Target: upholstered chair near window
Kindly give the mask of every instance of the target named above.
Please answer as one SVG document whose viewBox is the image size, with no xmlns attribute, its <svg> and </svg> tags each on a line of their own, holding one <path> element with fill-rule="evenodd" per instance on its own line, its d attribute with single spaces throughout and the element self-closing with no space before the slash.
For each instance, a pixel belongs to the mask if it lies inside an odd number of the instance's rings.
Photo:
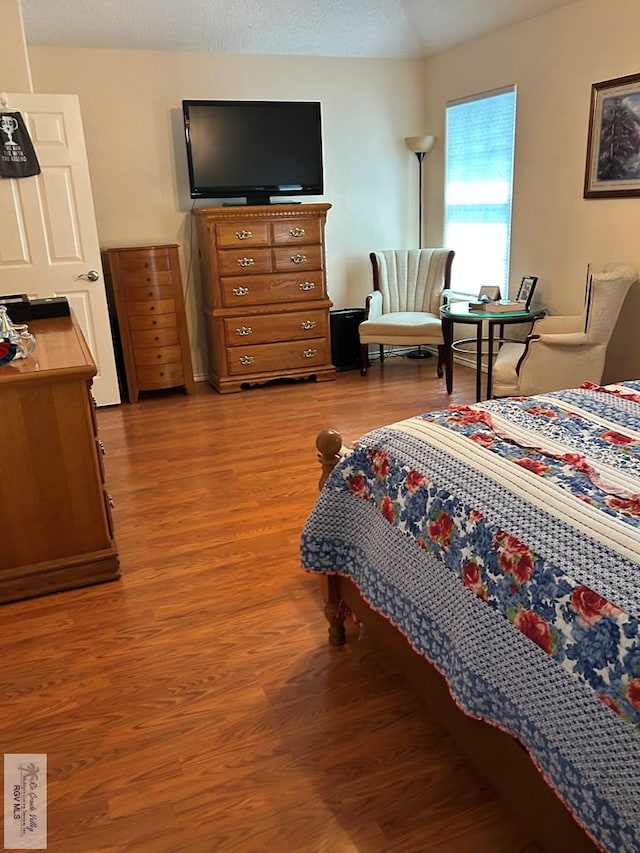
<svg viewBox="0 0 640 853">
<path fill-rule="evenodd" d="M 381 362 L 384 358 L 384 346 L 414 346 L 433 345 L 438 347 L 437 376 L 442 377 L 444 364 L 444 343 L 439 310 L 444 300 L 443 291 L 449 288 L 454 251 L 441 248 L 425 248 L 413 250 L 390 250 L 370 253 L 373 275 L 373 290 L 366 298 L 366 317 L 359 327 L 361 375 L 366 375 L 369 364 L 369 344 L 379 344 Z"/>
<path fill-rule="evenodd" d="M 636 271 L 625 265 L 608 264 L 603 273 L 593 275 L 588 286 L 583 314 L 575 316 L 549 316 L 535 322 L 525 343 L 506 343 L 500 348 L 493 367 L 492 393 L 494 397 L 530 395 L 580 386 L 584 381 L 601 382 L 604 370 L 607 347 L 628 291 L 637 278 Z"/>
</svg>

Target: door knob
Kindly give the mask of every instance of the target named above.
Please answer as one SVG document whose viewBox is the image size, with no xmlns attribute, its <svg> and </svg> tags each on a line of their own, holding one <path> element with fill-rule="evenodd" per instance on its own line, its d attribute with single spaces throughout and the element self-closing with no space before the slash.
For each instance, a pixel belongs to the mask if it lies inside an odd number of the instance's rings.
<svg viewBox="0 0 640 853">
<path fill-rule="evenodd" d="M 77 276 L 77 279 L 85 279 L 94 282 L 100 278 L 100 274 L 95 270 L 90 270 L 85 274 L 81 274 Z"/>
</svg>

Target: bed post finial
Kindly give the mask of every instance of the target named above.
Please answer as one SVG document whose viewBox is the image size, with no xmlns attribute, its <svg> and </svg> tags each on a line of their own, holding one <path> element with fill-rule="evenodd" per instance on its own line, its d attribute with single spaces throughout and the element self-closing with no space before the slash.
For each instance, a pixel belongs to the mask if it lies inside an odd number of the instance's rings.
<svg viewBox="0 0 640 853">
<path fill-rule="evenodd" d="M 318 459 L 322 467 L 322 473 L 319 482 L 319 487 L 321 490 L 329 475 L 339 460 L 342 454 L 342 438 L 340 433 L 332 429 L 320 431 L 317 437 L 316 442 L 316 447 L 318 451 Z"/>
<path fill-rule="evenodd" d="M 324 602 L 324 614 L 329 624 L 329 641 L 331 645 L 341 645 L 345 644 L 344 612 L 340 606 L 339 579 L 334 576 L 327 575 L 320 578 L 321 591 Z M 322 472 L 319 482 L 319 489 L 321 490 L 334 467 L 339 461 L 344 451 L 341 434 L 332 428 L 320 432 L 316 439 L 316 447 L 318 451 L 318 459 L 322 467 Z"/>
</svg>

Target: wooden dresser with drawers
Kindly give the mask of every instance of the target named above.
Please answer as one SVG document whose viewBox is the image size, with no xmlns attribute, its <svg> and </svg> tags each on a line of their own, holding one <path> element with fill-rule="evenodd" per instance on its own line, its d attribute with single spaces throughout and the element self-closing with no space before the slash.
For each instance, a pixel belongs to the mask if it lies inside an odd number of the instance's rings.
<svg viewBox="0 0 640 853">
<path fill-rule="evenodd" d="M 121 575 L 111 516 L 111 497 L 106 488 L 102 456 L 104 449 L 99 437 L 91 386 L 97 367 L 73 315 L 29 322 L 29 331 L 36 335 L 36 349 L 31 356 L 0 365 L 0 502 L 2 517 L 0 524 L 0 603 L 32 597 L 116 579 Z"/>
<path fill-rule="evenodd" d="M 260 206 L 234 206 L 194 210 L 198 239 L 203 307 L 207 329 L 209 382 L 220 392 L 236 392 L 247 386 L 284 378 L 311 378 L 330 380 L 335 378 L 335 369 L 331 361 L 329 314 L 331 303 L 326 290 L 324 228 L 329 204 L 275 204 Z"/>
<path fill-rule="evenodd" d="M 120 368 L 124 371 L 129 401 L 137 402 L 140 391 L 150 391 L 182 386 L 189 394 L 195 391 L 177 244 L 137 247 L 111 248 L 102 251 L 102 255 L 110 314 Z"/>
</svg>

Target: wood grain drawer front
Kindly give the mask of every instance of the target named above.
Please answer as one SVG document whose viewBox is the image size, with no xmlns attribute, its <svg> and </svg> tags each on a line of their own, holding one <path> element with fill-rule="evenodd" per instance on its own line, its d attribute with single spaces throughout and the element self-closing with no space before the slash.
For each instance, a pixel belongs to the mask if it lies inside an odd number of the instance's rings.
<svg viewBox="0 0 640 853">
<path fill-rule="evenodd" d="M 176 362 L 166 363 L 155 365 L 142 365 L 138 366 L 136 373 L 139 386 L 141 390 L 154 390 L 173 387 L 184 384 L 185 380 L 183 367 L 181 362 Z"/>
<path fill-rule="evenodd" d="M 149 314 L 128 316 L 127 321 L 128 326 L 131 331 L 140 330 L 147 330 L 171 328 L 178 328 L 178 322 L 176 313 L 167 313 L 155 315 L 153 312 Z"/>
<path fill-rule="evenodd" d="M 131 338 L 132 344 L 135 350 L 147 347 L 163 347 L 180 344 L 177 325 L 173 327 L 163 328 L 148 330 L 139 330 L 131 332 Z"/>
<path fill-rule="evenodd" d="M 176 308 L 175 299 L 166 299 L 144 302 L 134 302 L 128 303 L 128 309 L 130 317 L 135 316 L 152 316 L 164 314 L 175 314 Z"/>
<path fill-rule="evenodd" d="M 227 355 L 228 368 L 231 375 L 238 375 L 300 369 L 313 370 L 314 365 L 325 366 L 329 360 L 329 348 L 327 339 L 315 338 L 307 341 L 273 343 L 239 348 L 227 348 Z"/>
<path fill-rule="evenodd" d="M 224 330 L 225 340 L 228 346 L 243 346 L 283 341 L 303 340 L 321 337 L 325 337 L 329 334 L 327 310 L 311 310 L 304 313 L 278 314 L 259 316 L 246 316 L 239 319 L 224 319 Z"/>
<path fill-rule="evenodd" d="M 172 271 L 168 270 L 163 270 L 159 271 L 152 271 L 130 272 L 123 274 L 121 281 L 126 293 L 132 288 L 142 288 L 147 285 L 154 286 L 169 286 L 173 288 L 174 284 Z"/>
<path fill-rule="evenodd" d="M 29 321 L 29 328 L 37 338 L 37 358 L 25 359 L 18 373 L 0 371 L 0 477 L 3 483 L 0 561 L 0 603 L 27 598 L 117 578 L 119 574 L 117 553 L 103 499 L 103 478 L 90 385 L 96 369 L 75 318 L 71 316 Z"/>
<path fill-rule="evenodd" d="M 237 205 L 193 210 L 197 235 L 207 341 L 207 366 L 209 383 L 220 393 L 240 392 L 245 387 L 289 376 L 299 379 L 313 375 L 320 381 L 335 379 L 335 370 L 331 362 L 329 310 L 325 269 L 324 229 L 329 204 L 286 204 L 249 207 Z"/>
<path fill-rule="evenodd" d="M 270 242 L 269 225 L 265 222 L 237 221 L 233 223 L 219 223 L 215 225 L 216 241 L 218 246 L 224 248 L 228 248 L 240 246 L 268 246 Z"/>
<path fill-rule="evenodd" d="M 324 280 L 322 272 L 317 271 L 307 273 L 255 276 L 246 276 L 241 279 L 221 278 L 222 300 L 225 307 L 237 307 L 270 304 L 293 301 L 317 300 L 324 297 Z"/>
<path fill-rule="evenodd" d="M 156 282 L 152 282 L 143 287 L 129 287 L 125 290 L 127 303 L 137 303 L 144 302 L 149 300 L 154 301 L 169 299 L 173 298 L 175 294 L 174 288 L 172 284 L 160 284 Z"/>
<path fill-rule="evenodd" d="M 272 243 L 277 244 L 320 244 L 322 241 L 322 232 L 320 220 L 299 219 L 272 223 Z"/>
<path fill-rule="evenodd" d="M 245 275 L 248 273 L 259 273 L 270 272 L 272 268 L 272 261 L 270 249 L 253 249 L 250 247 L 245 247 L 246 251 L 240 250 L 226 250 L 218 252 L 218 262 L 221 275 Z"/>
<path fill-rule="evenodd" d="M 134 349 L 134 358 L 137 367 L 155 364 L 165 364 L 180 361 L 181 355 L 181 349 L 179 345 L 174 346 L 154 347 L 147 347 L 139 349 Z"/>
<path fill-rule="evenodd" d="M 303 270 L 307 269 L 314 270 L 322 269 L 322 250 L 320 246 L 316 245 L 304 245 L 297 247 L 285 247 L 272 249 L 273 257 L 273 269 L 276 271 Z"/>
<path fill-rule="evenodd" d="M 120 274 L 137 274 L 152 273 L 156 274 L 161 271 L 169 271 L 171 267 L 170 255 L 168 249 L 154 248 L 128 251 L 124 250 L 118 252 L 119 257 L 118 262 Z"/>
<path fill-rule="evenodd" d="M 178 244 L 103 249 L 105 276 L 110 314 L 116 317 L 120 343 L 121 359 L 128 399 L 132 404 L 138 401 L 140 391 L 154 390 L 183 385 L 188 394 L 195 392 L 184 303 Z"/>
</svg>

